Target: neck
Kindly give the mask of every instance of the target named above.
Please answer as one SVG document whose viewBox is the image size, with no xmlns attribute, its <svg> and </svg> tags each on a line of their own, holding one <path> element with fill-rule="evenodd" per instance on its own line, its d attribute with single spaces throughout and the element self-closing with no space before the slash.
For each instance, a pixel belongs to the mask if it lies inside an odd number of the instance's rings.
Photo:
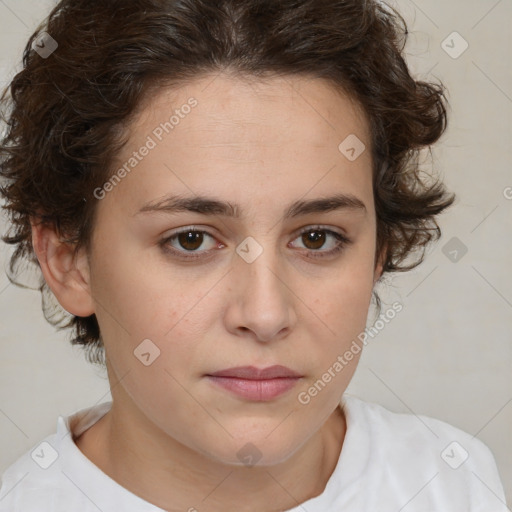
<svg viewBox="0 0 512 512">
<path fill-rule="evenodd" d="M 322 493 L 338 461 L 346 429 L 345 419 L 341 408 L 337 407 L 322 427 L 302 447 L 283 463 L 270 466 L 241 467 L 223 464 L 187 447 L 166 434 L 144 417 L 141 413 L 119 405 L 115 398 L 111 410 L 75 441 L 79 449 L 101 470 L 126 489 L 153 504 L 166 510 L 207 510 L 211 512 L 219 512 L 234 508 L 243 512 L 288 510 Z"/>
</svg>

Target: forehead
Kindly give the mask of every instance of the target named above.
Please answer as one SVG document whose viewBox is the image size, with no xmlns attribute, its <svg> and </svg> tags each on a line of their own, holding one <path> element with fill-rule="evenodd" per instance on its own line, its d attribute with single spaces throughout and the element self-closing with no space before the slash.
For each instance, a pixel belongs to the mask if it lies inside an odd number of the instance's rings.
<svg viewBox="0 0 512 512">
<path fill-rule="evenodd" d="M 137 150 L 152 140 L 152 149 L 139 161 L 121 187 L 116 187 L 115 194 L 132 194 L 134 203 L 152 200 L 171 192 L 189 196 L 193 194 L 237 198 L 244 203 L 244 193 L 250 193 L 253 200 L 261 206 L 277 191 L 291 204 L 290 198 L 300 199 L 311 191 L 316 197 L 337 192 L 371 195 L 371 141 L 366 117 L 357 103 L 324 80 L 300 77 L 275 77 L 263 80 L 222 75 L 204 76 L 182 86 L 160 90 L 146 101 L 128 128 L 128 142 L 116 159 L 116 166 L 126 164 Z M 366 148 L 356 160 L 351 160 L 339 149 L 346 139 L 359 141 Z"/>
<path fill-rule="evenodd" d="M 244 145 L 263 142 L 265 138 L 251 141 L 245 137 L 246 133 L 261 134 L 279 132 L 279 137 L 273 144 L 289 140 L 301 141 L 299 137 L 307 139 L 312 146 L 326 146 L 351 133 L 356 132 L 369 143 L 369 133 L 365 112 L 354 99 L 326 80 L 301 76 L 271 77 L 264 79 L 246 76 L 221 75 L 206 75 L 178 88 L 162 89 L 145 101 L 141 114 L 132 127 L 144 125 L 146 129 L 162 119 L 171 106 L 178 110 L 191 98 L 196 99 L 199 107 L 193 111 L 201 115 L 190 116 L 186 123 L 180 123 L 180 132 L 199 145 L 203 145 L 203 137 L 208 136 L 229 142 L 243 141 Z M 285 131 L 275 130 L 277 126 L 288 125 Z M 265 142 L 270 143 L 269 136 Z M 302 122 L 297 124 L 299 117 Z"/>
</svg>

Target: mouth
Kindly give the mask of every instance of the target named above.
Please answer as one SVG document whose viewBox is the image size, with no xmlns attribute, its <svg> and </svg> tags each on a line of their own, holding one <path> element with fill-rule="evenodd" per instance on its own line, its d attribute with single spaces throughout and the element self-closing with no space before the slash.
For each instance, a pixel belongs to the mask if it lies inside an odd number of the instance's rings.
<svg viewBox="0 0 512 512">
<path fill-rule="evenodd" d="M 275 365 L 263 369 L 259 369 L 251 366 L 247 366 L 230 368 L 206 375 L 209 380 L 216 385 L 240 397 L 253 401 L 269 401 L 285 393 L 294 387 L 303 376 L 300 374 L 282 365 Z"/>
</svg>

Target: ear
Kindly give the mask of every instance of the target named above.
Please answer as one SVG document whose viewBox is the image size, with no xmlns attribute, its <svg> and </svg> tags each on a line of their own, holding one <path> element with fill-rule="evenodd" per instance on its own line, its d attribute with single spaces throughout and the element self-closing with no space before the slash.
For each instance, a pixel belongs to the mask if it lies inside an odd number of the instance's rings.
<svg viewBox="0 0 512 512">
<path fill-rule="evenodd" d="M 376 262 L 374 274 L 374 285 L 375 285 L 382 275 L 383 268 L 387 254 L 387 244 L 385 244 L 382 249 L 377 262 Z"/>
<path fill-rule="evenodd" d="M 62 241 L 54 229 L 41 223 L 36 224 L 34 219 L 31 219 L 32 231 L 32 245 L 38 260 L 45 280 L 60 304 L 64 309 L 75 316 L 86 317 L 94 314 L 94 304 L 90 291 L 90 280 L 89 263 L 84 249 L 75 254 L 73 245 Z"/>
</svg>

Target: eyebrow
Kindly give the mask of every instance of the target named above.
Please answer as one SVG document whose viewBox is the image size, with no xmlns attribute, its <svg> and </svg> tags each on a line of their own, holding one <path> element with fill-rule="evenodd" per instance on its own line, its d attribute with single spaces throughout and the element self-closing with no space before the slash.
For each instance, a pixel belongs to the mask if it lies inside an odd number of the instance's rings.
<svg viewBox="0 0 512 512">
<path fill-rule="evenodd" d="M 172 213 L 185 211 L 198 213 L 204 215 L 215 216 L 223 216 L 240 219 L 244 214 L 243 209 L 238 204 L 222 201 L 213 197 L 201 196 L 187 197 L 175 195 L 169 195 L 158 201 L 145 203 L 139 211 L 134 215 L 151 212 Z M 363 211 L 366 215 L 367 209 L 363 201 L 357 197 L 351 194 L 338 194 L 333 196 L 306 201 L 300 200 L 293 203 L 285 210 L 284 219 L 289 219 L 313 213 L 324 213 L 337 210 L 348 210 Z"/>
</svg>

